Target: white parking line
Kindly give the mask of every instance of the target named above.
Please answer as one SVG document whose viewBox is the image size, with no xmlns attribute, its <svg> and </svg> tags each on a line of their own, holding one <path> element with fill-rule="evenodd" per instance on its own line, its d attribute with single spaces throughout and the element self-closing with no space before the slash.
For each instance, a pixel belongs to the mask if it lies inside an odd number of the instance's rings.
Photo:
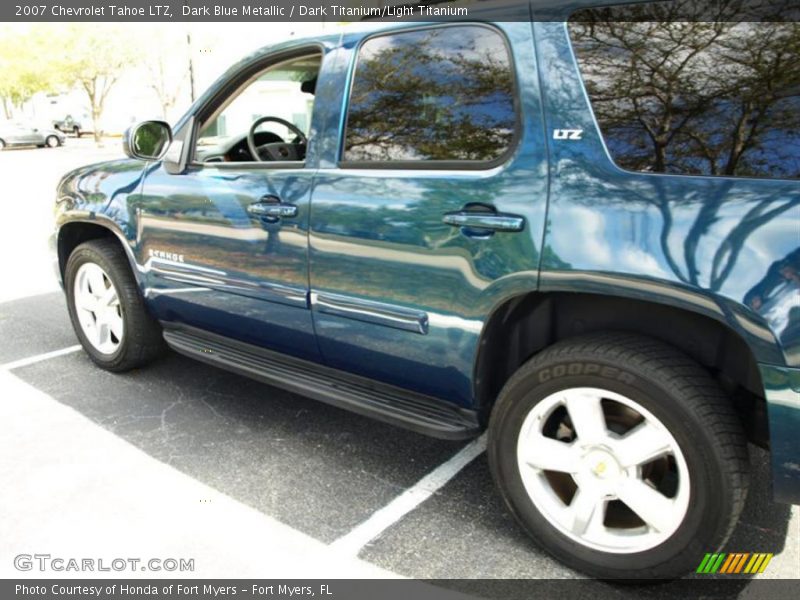
<svg viewBox="0 0 800 600">
<path fill-rule="evenodd" d="M 3 487 L 0 503 L 0 578 L 18 578 L 22 576 L 70 578 L 113 577 L 279 578 L 390 578 L 398 575 L 353 557 L 335 555 L 327 545 L 232 498 L 158 460 L 7 371 L 0 371 L 0 421 L 4 426 L 0 441 L 0 481 Z M 56 571 L 22 573 L 13 567 L 16 554 L 33 552 L 46 553 L 54 557 L 89 557 L 110 564 L 117 557 L 147 558 L 192 559 L 195 571 L 98 572 Z"/>
<path fill-rule="evenodd" d="M 486 449 L 486 433 L 468 444 L 452 457 L 424 477 L 351 531 L 331 543 L 330 548 L 336 550 L 337 556 L 357 556 L 362 548 L 434 494 Z"/>
<path fill-rule="evenodd" d="M 486 449 L 486 435 L 484 434 L 469 443 L 448 460 L 429 473 L 387 505 L 377 511 L 368 519 L 343 536 L 334 541 L 329 547 L 336 552 L 337 556 L 348 557 L 356 557 L 362 548 L 434 494 Z M 80 344 L 7 363 L 0 365 L 0 373 L 5 372 L 82 350 Z"/>
<path fill-rule="evenodd" d="M 79 345 L 75 345 L 69 347 L 21 359 L 0 365 L 0 371 L 7 371 L 31 365 L 40 362 L 79 351 L 82 347 Z"/>
</svg>

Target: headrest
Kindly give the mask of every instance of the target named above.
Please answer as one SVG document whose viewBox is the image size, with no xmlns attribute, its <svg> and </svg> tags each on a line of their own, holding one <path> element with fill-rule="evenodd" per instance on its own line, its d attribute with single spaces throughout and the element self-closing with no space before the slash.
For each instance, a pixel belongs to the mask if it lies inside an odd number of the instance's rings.
<svg viewBox="0 0 800 600">
<path fill-rule="evenodd" d="M 314 94 L 317 82 L 316 76 L 315 78 L 305 81 L 301 83 L 301 91 L 310 94 Z"/>
</svg>

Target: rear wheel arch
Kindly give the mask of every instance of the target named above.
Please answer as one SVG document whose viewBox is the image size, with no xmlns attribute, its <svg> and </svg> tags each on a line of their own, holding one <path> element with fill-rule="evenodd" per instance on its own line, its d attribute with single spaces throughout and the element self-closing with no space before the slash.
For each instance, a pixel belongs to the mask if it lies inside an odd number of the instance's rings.
<svg viewBox="0 0 800 600">
<path fill-rule="evenodd" d="M 562 340 L 602 331 L 614 331 L 634 333 L 653 338 L 678 349 L 709 371 L 730 397 L 752 441 L 766 446 L 768 438 L 763 384 L 754 353 L 743 337 L 723 322 L 703 314 L 661 303 L 624 297 L 572 292 L 530 292 L 507 299 L 492 312 L 482 332 L 474 369 L 474 389 L 476 406 L 485 422 L 502 387 L 525 362 L 541 351 Z"/>
</svg>

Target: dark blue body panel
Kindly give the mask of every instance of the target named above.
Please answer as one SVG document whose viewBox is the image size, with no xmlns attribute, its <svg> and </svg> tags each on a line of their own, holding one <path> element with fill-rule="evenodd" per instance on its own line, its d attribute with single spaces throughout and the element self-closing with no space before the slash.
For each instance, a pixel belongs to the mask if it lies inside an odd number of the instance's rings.
<svg viewBox="0 0 800 600">
<path fill-rule="evenodd" d="M 614 165 L 605 147 L 582 82 L 564 22 L 498 23 L 513 52 L 522 122 L 517 147 L 505 163 L 481 170 L 340 169 L 339 165 L 350 77 L 357 47 L 369 31 L 324 37 L 325 57 L 318 81 L 307 160 L 302 168 L 191 166 L 182 174 L 170 175 L 161 164 L 122 161 L 81 169 L 66 176 L 59 188 L 58 227 L 73 222 L 93 222 L 113 230 L 124 243 L 150 308 L 162 321 L 177 321 L 437 397 L 469 409 L 476 405 L 475 370 L 486 325 L 497 306 L 526 293 L 569 292 L 639 299 L 705 315 L 721 323 L 745 341 L 759 367 L 768 404 L 777 498 L 800 501 L 798 370 L 800 360 L 800 190 L 796 181 L 674 176 L 627 172 Z M 442 216 L 471 202 L 489 202 L 502 212 L 524 217 L 525 229 L 477 239 L 443 223 Z M 246 214 L 245 206 L 270 192 L 298 206 L 297 218 L 266 225 Z M 296 41 L 269 48 L 232 68 L 189 111 L 176 127 L 176 136 L 192 123 L 189 117 L 224 90 L 238 71 L 269 55 L 307 42 Z M 581 141 L 553 139 L 555 129 L 583 129 Z M 411 26 L 379 24 L 376 31 Z M 161 259 L 158 252 L 181 257 Z"/>
<path fill-rule="evenodd" d="M 501 30 L 510 41 L 516 67 L 515 73 L 520 96 L 521 128 L 518 145 L 509 160 L 499 167 L 475 171 L 452 169 L 425 170 L 400 168 L 366 169 L 337 168 L 338 146 L 327 147 L 324 157 L 329 168 L 320 169 L 314 183 L 310 246 L 311 291 L 323 302 L 329 294 L 390 305 L 394 310 L 424 313 L 428 326 L 425 334 L 411 333 L 401 328 L 356 320 L 349 315 L 333 314 L 315 303 L 313 307 L 316 332 L 327 364 L 447 399 L 466 407 L 473 406 L 472 373 L 483 323 L 492 308 L 503 298 L 509 277 L 524 280 L 524 286 L 534 290 L 544 225 L 548 175 L 538 77 L 529 22 L 503 24 Z M 523 216 L 526 224 L 522 232 L 499 232 L 486 239 L 473 238 L 442 222 L 444 214 L 457 211 L 469 203 L 491 203 L 500 212 Z M 336 105 L 342 107 L 328 137 L 337 139 L 346 109 L 349 83 L 361 34 L 345 35 L 339 52 Z"/>
<path fill-rule="evenodd" d="M 800 369 L 790 369 L 771 366 L 761 366 L 761 373 L 769 406 L 769 419 L 773 493 L 775 498 L 797 503 L 800 496 L 800 437 L 798 433 L 800 429 Z"/>
<path fill-rule="evenodd" d="M 145 270 L 145 295 L 156 317 L 164 321 L 177 321 L 311 360 L 319 358 L 308 302 L 307 230 L 312 173 L 303 169 L 243 169 L 239 170 L 190 167 L 184 175 L 172 176 L 159 167 L 148 176 L 138 207 L 138 223 L 141 240 L 135 257 Z M 275 195 L 298 208 L 298 217 L 271 223 L 248 214 L 246 207 L 266 195 Z M 161 260 L 163 253 L 177 256 L 178 260 Z M 182 185 L 174 186 L 177 176 Z"/>
<path fill-rule="evenodd" d="M 552 140 L 550 153 L 551 181 L 546 250 L 542 265 L 541 290 L 598 291 L 636 297 L 646 293 L 648 299 L 688 308 L 725 322 L 745 339 L 759 363 L 800 366 L 800 330 L 787 315 L 800 301 L 798 279 L 789 277 L 776 289 L 770 289 L 770 302 L 754 300 L 771 264 L 793 258 L 794 270 L 799 266 L 795 253 L 800 243 L 800 186 L 794 181 L 647 174 L 627 172 L 614 165 L 605 148 L 576 66 L 566 28 L 562 23 L 536 23 L 535 28 L 544 88 L 548 131 L 564 127 L 584 130 L 582 141 Z"/>
</svg>

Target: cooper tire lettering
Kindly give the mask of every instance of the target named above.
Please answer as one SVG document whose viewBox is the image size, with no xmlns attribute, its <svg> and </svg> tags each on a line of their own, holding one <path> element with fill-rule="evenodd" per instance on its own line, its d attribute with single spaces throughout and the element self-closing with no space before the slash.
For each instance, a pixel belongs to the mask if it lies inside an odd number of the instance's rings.
<svg viewBox="0 0 800 600">
<path fill-rule="evenodd" d="M 601 365 L 594 363 L 569 363 L 545 368 L 540 370 L 537 375 L 537 379 L 539 383 L 544 383 L 556 378 L 568 376 L 592 375 L 619 381 L 631 385 L 636 382 L 636 377 L 630 373 L 613 366 L 605 365 Z"/>
</svg>

